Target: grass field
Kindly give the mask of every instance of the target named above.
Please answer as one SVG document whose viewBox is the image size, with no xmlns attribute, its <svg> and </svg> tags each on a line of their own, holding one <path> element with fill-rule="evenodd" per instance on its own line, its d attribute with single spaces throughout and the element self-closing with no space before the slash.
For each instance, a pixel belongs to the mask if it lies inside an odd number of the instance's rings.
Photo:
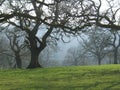
<svg viewBox="0 0 120 90">
<path fill-rule="evenodd" d="M 120 65 L 104 65 L 100 66 L 80 66 L 64 67 L 48 68 L 27 70 L 26 69 L 22 70 L 14 70 L 16 69 L 10 70 L 0 70 L 0 90 L 120 90 Z"/>
</svg>

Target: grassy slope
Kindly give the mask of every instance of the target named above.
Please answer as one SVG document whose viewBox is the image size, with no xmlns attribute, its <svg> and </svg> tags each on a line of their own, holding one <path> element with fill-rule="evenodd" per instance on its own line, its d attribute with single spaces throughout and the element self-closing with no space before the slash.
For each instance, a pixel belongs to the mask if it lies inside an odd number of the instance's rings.
<svg viewBox="0 0 120 90">
<path fill-rule="evenodd" d="M 88 66 L 70 67 L 50 68 L 39 69 L 25 70 L 0 70 L 0 90 L 120 90 L 120 65 L 104 65 L 102 66 Z"/>
</svg>

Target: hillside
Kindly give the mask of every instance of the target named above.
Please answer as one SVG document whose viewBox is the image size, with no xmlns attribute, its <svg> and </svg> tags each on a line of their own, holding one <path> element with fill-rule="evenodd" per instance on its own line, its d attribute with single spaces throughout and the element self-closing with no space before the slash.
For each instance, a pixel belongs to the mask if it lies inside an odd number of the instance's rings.
<svg viewBox="0 0 120 90">
<path fill-rule="evenodd" d="M 40 69 L 24 70 L 0 70 L 0 90 L 120 90 L 120 65 L 104 65 L 100 66 L 79 66 L 65 67 L 47 68 Z"/>
</svg>

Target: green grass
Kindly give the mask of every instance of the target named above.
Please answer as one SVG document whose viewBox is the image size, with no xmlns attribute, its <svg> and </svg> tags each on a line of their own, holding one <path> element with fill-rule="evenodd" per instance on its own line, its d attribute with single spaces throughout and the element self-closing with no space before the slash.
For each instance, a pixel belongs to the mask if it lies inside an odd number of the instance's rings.
<svg viewBox="0 0 120 90">
<path fill-rule="evenodd" d="M 27 70 L 14 70 L 16 69 L 10 70 L 0 70 L 0 90 L 120 90 L 120 65 L 104 65 L 100 66 L 80 66 L 76 67 L 74 66 L 70 67 L 66 67 L 48 68 Z"/>
</svg>

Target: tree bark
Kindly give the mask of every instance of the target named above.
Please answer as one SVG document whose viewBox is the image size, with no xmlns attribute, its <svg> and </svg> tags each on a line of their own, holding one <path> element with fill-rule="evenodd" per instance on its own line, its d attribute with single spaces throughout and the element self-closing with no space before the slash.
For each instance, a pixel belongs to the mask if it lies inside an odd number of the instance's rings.
<svg viewBox="0 0 120 90">
<path fill-rule="evenodd" d="M 33 52 L 31 52 L 31 59 L 30 63 L 27 68 L 42 68 L 41 64 L 40 66 L 38 59 L 39 61 L 39 53 L 35 51 Z"/>
</svg>

